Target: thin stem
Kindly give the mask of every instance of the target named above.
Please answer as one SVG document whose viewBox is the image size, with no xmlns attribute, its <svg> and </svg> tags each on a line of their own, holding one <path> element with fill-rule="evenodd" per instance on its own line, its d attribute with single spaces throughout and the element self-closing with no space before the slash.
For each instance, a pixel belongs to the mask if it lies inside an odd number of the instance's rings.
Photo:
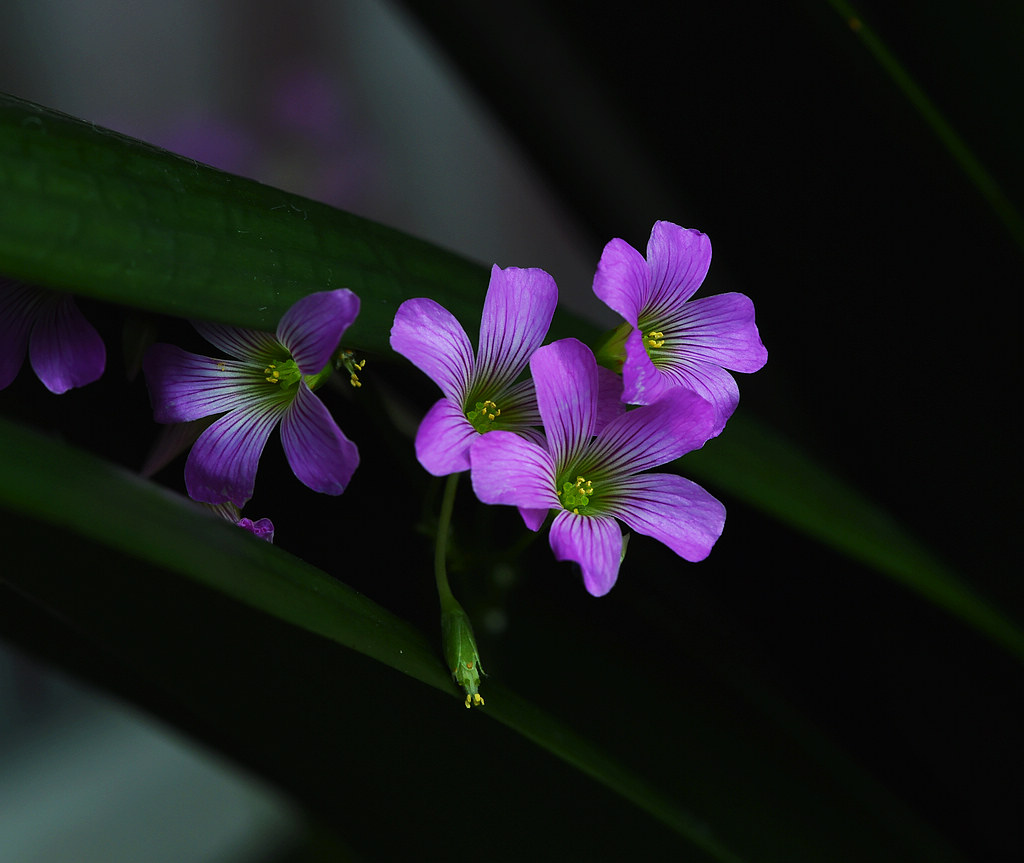
<svg viewBox="0 0 1024 863">
<path fill-rule="evenodd" d="M 449 585 L 446 570 L 446 561 L 447 543 L 459 474 L 454 472 L 448 476 L 444 490 L 438 522 L 434 560 L 435 578 L 440 601 L 443 610 L 455 601 Z"/>
</svg>

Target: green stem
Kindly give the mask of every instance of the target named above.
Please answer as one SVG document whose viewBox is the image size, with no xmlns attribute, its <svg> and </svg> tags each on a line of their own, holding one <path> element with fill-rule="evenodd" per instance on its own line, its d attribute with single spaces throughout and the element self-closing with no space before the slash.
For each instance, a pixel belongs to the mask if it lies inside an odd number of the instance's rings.
<svg viewBox="0 0 1024 863">
<path fill-rule="evenodd" d="M 450 526 L 459 474 L 454 472 L 447 477 L 442 499 L 437 528 L 434 563 L 435 577 L 440 602 L 443 611 L 457 604 L 449 585 L 446 569 L 447 542 Z"/>
</svg>

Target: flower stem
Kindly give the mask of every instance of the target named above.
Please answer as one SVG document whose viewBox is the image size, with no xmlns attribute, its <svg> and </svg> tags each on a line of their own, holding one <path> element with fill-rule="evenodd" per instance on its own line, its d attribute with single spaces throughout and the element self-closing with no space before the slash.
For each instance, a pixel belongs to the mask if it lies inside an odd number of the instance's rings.
<svg viewBox="0 0 1024 863">
<path fill-rule="evenodd" d="M 446 568 L 447 543 L 459 474 L 454 472 L 447 477 L 442 499 L 437 529 L 434 563 L 435 577 L 440 602 L 443 611 L 453 603 L 457 605 L 449 585 Z"/>
<path fill-rule="evenodd" d="M 480 675 L 484 673 L 480 663 L 471 623 L 467 614 L 452 594 L 447 577 L 446 566 L 447 543 L 459 474 L 455 473 L 448 476 L 444 490 L 438 522 L 435 549 L 435 577 L 441 608 L 441 623 L 443 647 L 445 658 L 454 680 L 465 692 L 465 707 L 484 706 L 484 699 L 479 693 Z"/>
</svg>

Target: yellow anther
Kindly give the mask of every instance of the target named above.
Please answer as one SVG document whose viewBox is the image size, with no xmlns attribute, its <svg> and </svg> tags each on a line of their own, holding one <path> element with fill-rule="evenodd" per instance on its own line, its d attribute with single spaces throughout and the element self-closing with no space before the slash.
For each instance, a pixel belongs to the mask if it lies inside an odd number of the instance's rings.
<svg viewBox="0 0 1024 863">
<path fill-rule="evenodd" d="M 220 371 L 226 371 L 226 366 L 224 362 L 220 361 L 217 364 Z"/>
<path fill-rule="evenodd" d="M 656 348 L 661 348 L 665 345 L 664 333 L 660 331 L 649 331 L 646 342 L 649 347 Z"/>
<path fill-rule="evenodd" d="M 478 693 L 471 695 L 467 694 L 465 701 L 465 706 L 467 709 L 474 705 L 479 706 L 484 706 L 485 703 L 483 697 Z"/>
<path fill-rule="evenodd" d="M 280 383 L 280 373 L 276 368 L 276 364 L 272 363 L 264 370 L 266 376 L 265 381 L 272 383 Z"/>
<path fill-rule="evenodd" d="M 358 378 L 358 376 L 353 372 L 350 377 L 350 385 L 356 388 L 361 387 L 362 385 Z"/>
</svg>

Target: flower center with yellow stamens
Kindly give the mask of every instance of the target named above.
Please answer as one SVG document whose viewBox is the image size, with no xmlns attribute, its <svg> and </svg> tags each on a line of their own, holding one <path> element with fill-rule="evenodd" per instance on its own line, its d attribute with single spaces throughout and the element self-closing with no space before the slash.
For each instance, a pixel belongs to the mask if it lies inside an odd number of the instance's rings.
<svg viewBox="0 0 1024 863">
<path fill-rule="evenodd" d="M 475 429 L 480 433 L 484 433 L 491 430 L 493 422 L 500 416 L 501 412 L 496 403 L 489 399 L 481 402 L 476 402 L 473 410 L 467 411 L 466 416 Z"/>
<path fill-rule="evenodd" d="M 651 330 L 647 335 L 644 341 L 645 347 L 657 349 L 664 347 L 665 341 L 664 332 Z"/>
<path fill-rule="evenodd" d="M 287 388 L 294 385 L 302 378 L 302 374 L 294 360 L 289 359 L 272 362 L 264 369 L 265 380 L 270 383 L 275 384 L 280 384 L 282 388 Z"/>
<path fill-rule="evenodd" d="M 579 475 L 574 483 L 569 481 L 563 482 L 561 491 L 556 489 L 556 493 L 559 497 L 564 508 L 571 511 L 575 514 L 580 514 L 580 509 L 588 506 L 594 491 L 592 482 Z"/>
<path fill-rule="evenodd" d="M 336 365 L 343 367 L 350 373 L 350 385 L 356 388 L 363 386 L 357 373 L 363 369 L 366 364 L 366 359 L 357 361 L 354 352 L 348 349 L 342 349 L 337 358 Z"/>
</svg>

